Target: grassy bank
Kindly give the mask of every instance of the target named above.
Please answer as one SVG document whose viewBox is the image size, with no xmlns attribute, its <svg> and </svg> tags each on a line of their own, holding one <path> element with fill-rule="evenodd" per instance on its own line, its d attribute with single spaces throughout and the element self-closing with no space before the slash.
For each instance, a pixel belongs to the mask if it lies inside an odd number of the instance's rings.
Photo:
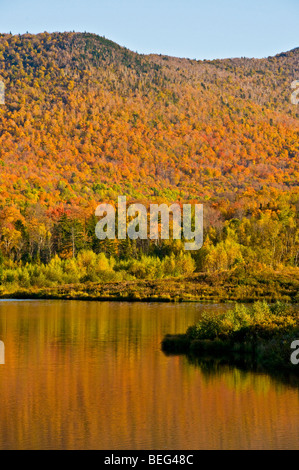
<svg viewBox="0 0 299 470">
<path fill-rule="evenodd" d="M 210 274 L 200 273 L 178 278 L 172 277 L 161 279 L 134 279 L 126 281 L 112 281 L 92 282 L 87 280 L 74 283 L 54 282 L 48 286 L 33 284 L 25 287 L 13 282 L 0 285 L 0 298 L 47 298 L 97 300 L 158 301 L 173 302 L 177 301 L 208 302 L 242 302 L 246 303 L 261 300 L 272 302 L 278 301 L 299 303 L 299 275 L 298 268 L 284 272 L 264 271 L 257 273 L 244 275 L 235 271 Z"/>
<path fill-rule="evenodd" d="M 294 366 L 291 362 L 290 357 L 293 351 L 291 347 L 292 342 L 299 339 L 299 318 L 298 313 L 291 305 L 279 303 L 270 305 L 265 302 L 256 302 L 252 306 L 236 305 L 232 310 L 220 315 L 204 314 L 198 323 L 189 327 L 185 335 L 167 335 L 162 342 L 162 349 L 168 353 L 185 353 L 204 358 L 225 358 L 226 362 L 240 361 L 240 355 L 250 364 L 272 370 L 277 369 L 291 370 L 299 374 L 299 366 Z"/>
</svg>

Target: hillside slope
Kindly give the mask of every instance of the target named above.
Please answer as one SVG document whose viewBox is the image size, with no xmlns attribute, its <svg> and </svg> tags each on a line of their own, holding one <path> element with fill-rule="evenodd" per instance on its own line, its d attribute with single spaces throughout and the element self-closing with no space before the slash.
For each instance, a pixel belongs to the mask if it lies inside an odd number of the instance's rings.
<svg viewBox="0 0 299 470">
<path fill-rule="evenodd" d="M 299 77 L 299 48 L 265 59 L 234 59 L 207 61 L 195 61 L 155 55 L 139 55 L 97 35 L 70 33 L 45 34 L 34 35 L 0 35 L 0 75 L 6 86 L 6 105 L 0 107 L 0 207 L 14 204 L 21 208 L 38 202 L 47 207 L 66 205 L 93 206 L 103 199 L 114 200 L 118 194 L 125 194 L 132 198 L 178 200 L 194 199 L 202 200 L 237 199 L 245 192 L 259 191 L 262 187 L 273 188 L 277 191 L 298 191 L 299 165 L 298 140 L 298 107 L 290 104 L 291 82 Z"/>
</svg>

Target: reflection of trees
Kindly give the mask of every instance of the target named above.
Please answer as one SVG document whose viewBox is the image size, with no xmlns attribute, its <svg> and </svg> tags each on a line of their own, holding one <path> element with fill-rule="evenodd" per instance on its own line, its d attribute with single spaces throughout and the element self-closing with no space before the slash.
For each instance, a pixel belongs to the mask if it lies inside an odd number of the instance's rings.
<svg viewBox="0 0 299 470">
<path fill-rule="evenodd" d="M 214 376 L 221 376 L 225 375 L 229 372 L 235 379 L 230 383 L 235 387 L 245 382 L 249 385 L 257 379 L 262 376 L 266 380 L 270 380 L 277 384 L 283 384 L 295 387 L 299 387 L 299 378 L 297 375 L 286 372 L 265 370 L 260 366 L 258 366 L 253 356 L 248 354 L 242 354 L 233 353 L 216 358 L 210 356 L 200 357 L 191 354 L 186 355 L 188 363 L 200 368 L 203 375 L 207 380 Z"/>
</svg>

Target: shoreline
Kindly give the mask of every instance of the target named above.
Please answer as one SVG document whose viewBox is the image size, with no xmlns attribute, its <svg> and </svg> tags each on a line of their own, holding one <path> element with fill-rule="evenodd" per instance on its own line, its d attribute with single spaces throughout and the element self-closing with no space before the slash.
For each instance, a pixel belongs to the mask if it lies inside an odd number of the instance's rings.
<svg viewBox="0 0 299 470">
<path fill-rule="evenodd" d="M 188 357 L 190 361 L 196 362 L 200 365 L 212 365 L 215 363 L 233 366 L 241 366 L 245 369 L 250 369 L 254 371 L 269 373 L 279 372 L 291 373 L 299 379 L 299 366 L 292 365 L 291 362 L 272 363 L 270 358 L 260 356 L 260 352 L 267 345 L 267 341 L 262 341 L 243 344 L 238 342 L 233 343 L 228 341 L 212 340 L 196 340 L 190 341 L 185 333 L 176 335 L 168 334 L 163 339 L 161 345 L 161 349 L 166 355 L 173 356 L 184 355 Z M 292 351 L 290 350 L 290 356 Z"/>
<path fill-rule="evenodd" d="M 248 275 L 244 280 L 229 272 L 210 274 L 199 273 L 185 278 L 169 278 L 154 280 L 140 280 L 94 283 L 90 282 L 47 287 L 41 286 L 23 287 L 11 285 L 0 285 L 0 299 L 49 299 L 114 301 L 145 302 L 190 302 L 213 303 L 250 303 L 260 300 L 264 300 L 271 303 L 278 301 L 289 303 L 299 303 L 299 274 L 294 272 L 269 272 L 265 271 L 254 275 Z"/>
<path fill-rule="evenodd" d="M 203 312 L 202 317 L 193 325 L 189 326 L 185 334 L 168 334 L 164 336 L 160 347 L 164 353 L 172 355 L 181 354 L 196 358 L 201 362 L 206 363 L 212 360 L 220 360 L 232 365 L 238 362 L 249 364 L 253 367 L 259 367 L 265 370 L 277 369 L 295 372 L 299 374 L 298 362 L 299 348 L 299 318 L 297 308 L 289 304 L 276 303 L 271 305 L 264 302 L 256 302 L 252 305 L 235 305 L 233 309 L 219 315 Z"/>
</svg>

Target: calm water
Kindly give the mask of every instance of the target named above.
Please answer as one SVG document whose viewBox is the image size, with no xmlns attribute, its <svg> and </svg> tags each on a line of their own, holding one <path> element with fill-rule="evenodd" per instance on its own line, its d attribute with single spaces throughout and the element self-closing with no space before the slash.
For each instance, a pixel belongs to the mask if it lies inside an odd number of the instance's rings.
<svg viewBox="0 0 299 470">
<path fill-rule="evenodd" d="M 200 317 L 203 309 L 224 310 L 226 306 L 204 306 L 196 304 L 142 304 L 63 301 L 1 301 L 0 306 L 0 339 L 6 343 L 6 365 L 0 365 L 0 449 L 143 449 L 147 450 L 168 449 L 299 449 L 299 388 L 293 387 L 267 375 L 241 371 L 233 367 L 222 367 L 212 373 L 194 365 L 184 356 L 167 357 L 159 348 L 164 334 L 185 332 L 186 328 Z"/>
</svg>

